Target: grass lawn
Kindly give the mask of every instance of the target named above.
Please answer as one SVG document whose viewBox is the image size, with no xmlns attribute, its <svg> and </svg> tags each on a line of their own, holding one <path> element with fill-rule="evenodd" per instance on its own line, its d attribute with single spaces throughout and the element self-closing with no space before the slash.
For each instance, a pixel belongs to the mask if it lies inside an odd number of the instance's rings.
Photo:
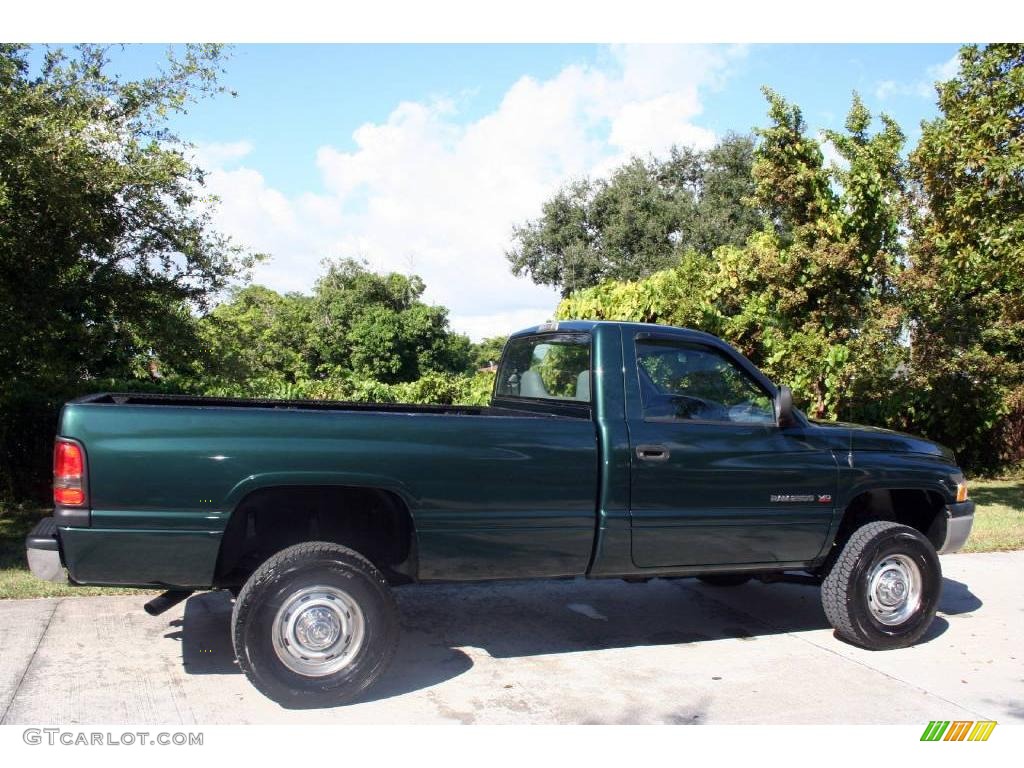
<svg viewBox="0 0 1024 768">
<path fill-rule="evenodd" d="M 976 503 L 975 521 L 969 538 L 962 552 L 982 552 L 1024 549 L 1024 478 L 1019 477 L 1015 479 L 995 480 L 968 480 L 969 495 Z"/>
<path fill-rule="evenodd" d="M 123 594 L 142 591 L 114 588 L 76 587 L 35 580 L 28 571 L 24 550 L 24 538 L 39 518 L 50 512 L 38 507 L 0 505 L 0 599 L 113 594 Z M 1024 478 L 1004 480 L 969 480 L 970 497 L 977 503 L 975 523 L 970 537 L 963 552 L 982 552 L 1024 549 Z"/>
</svg>

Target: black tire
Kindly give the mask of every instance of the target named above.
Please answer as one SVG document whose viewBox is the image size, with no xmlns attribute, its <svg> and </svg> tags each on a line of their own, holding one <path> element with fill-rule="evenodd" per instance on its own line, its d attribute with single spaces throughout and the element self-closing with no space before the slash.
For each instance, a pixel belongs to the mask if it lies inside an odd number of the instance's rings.
<svg viewBox="0 0 1024 768">
<path fill-rule="evenodd" d="M 942 577 L 939 559 L 931 542 L 917 530 L 897 523 L 882 521 L 867 524 L 854 531 L 826 576 L 822 585 L 822 602 L 827 617 L 839 638 L 869 650 L 884 650 L 906 647 L 918 641 L 931 625 L 941 593 Z M 918 599 L 906 601 L 907 613 L 905 618 L 895 613 L 882 622 L 875 611 L 885 609 L 886 605 L 869 589 L 872 573 L 877 566 L 883 570 L 895 558 L 915 566 L 920 579 Z"/>
<path fill-rule="evenodd" d="M 720 587 L 730 587 L 739 586 L 748 582 L 751 580 L 751 576 L 743 574 L 706 574 L 708 575 L 698 576 L 698 580 L 711 586 Z"/>
<path fill-rule="evenodd" d="M 235 602 L 232 617 L 232 639 L 239 666 L 254 686 L 265 695 L 285 707 L 302 708 L 332 706 L 350 702 L 373 684 L 386 669 L 395 652 L 399 636 L 399 626 L 397 606 L 386 580 L 370 562 L 357 552 L 336 544 L 324 542 L 309 542 L 292 546 L 272 556 L 255 571 L 243 587 Z M 340 592 L 361 620 L 360 641 L 342 655 L 352 654 L 351 659 L 338 670 L 316 676 L 301 674 L 285 664 L 286 652 L 275 647 L 275 628 L 279 611 L 300 592 L 315 587 L 322 587 Z M 286 648 L 290 643 L 279 641 L 279 647 Z"/>
</svg>

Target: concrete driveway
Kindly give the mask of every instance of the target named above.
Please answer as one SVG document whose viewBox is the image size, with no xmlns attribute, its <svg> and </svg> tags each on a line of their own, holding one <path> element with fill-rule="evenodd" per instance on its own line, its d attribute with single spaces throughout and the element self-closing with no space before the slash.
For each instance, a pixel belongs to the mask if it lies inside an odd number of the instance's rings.
<svg viewBox="0 0 1024 768">
<path fill-rule="evenodd" d="M 735 588 L 711 588 L 691 579 L 630 584 L 619 581 L 506 582 L 482 585 L 409 587 L 398 590 L 404 634 L 394 665 L 365 701 L 347 707 L 300 711 L 284 710 L 252 689 L 234 664 L 229 635 L 231 603 L 227 593 L 199 593 L 160 618 L 144 614 L 139 596 L 0 601 L 0 722 L 44 724 L 369 723 L 901 723 L 922 725 L 933 719 L 988 719 L 1024 723 L 1024 588 L 1024 552 L 944 556 L 945 585 L 939 615 L 924 643 L 909 649 L 873 654 L 836 641 L 824 618 L 816 587 L 750 584 Z"/>
</svg>

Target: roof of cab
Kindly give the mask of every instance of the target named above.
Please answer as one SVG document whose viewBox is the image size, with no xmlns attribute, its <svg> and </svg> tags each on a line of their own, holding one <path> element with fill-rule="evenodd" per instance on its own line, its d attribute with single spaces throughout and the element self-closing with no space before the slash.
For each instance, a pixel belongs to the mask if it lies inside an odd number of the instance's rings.
<svg viewBox="0 0 1024 768">
<path fill-rule="evenodd" d="M 660 324 L 618 321 L 577 320 L 552 321 L 520 330 L 513 333 L 511 337 L 541 333 L 560 331 L 579 331 L 588 332 L 599 326 L 612 326 L 633 329 L 637 331 L 656 332 L 677 332 L 681 335 L 713 341 L 722 344 L 722 340 L 715 336 L 700 330 Z"/>
</svg>

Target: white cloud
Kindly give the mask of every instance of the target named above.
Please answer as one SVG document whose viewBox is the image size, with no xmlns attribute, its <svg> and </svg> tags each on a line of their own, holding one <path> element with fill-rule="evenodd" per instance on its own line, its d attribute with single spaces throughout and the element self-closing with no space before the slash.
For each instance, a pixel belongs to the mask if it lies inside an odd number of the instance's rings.
<svg viewBox="0 0 1024 768">
<path fill-rule="evenodd" d="M 512 331 L 537 325 L 550 321 L 554 318 L 553 306 L 536 307 L 516 309 L 502 312 L 473 315 L 455 314 L 450 315 L 452 329 L 471 336 L 474 340 L 508 334 Z"/>
<path fill-rule="evenodd" d="M 959 53 L 952 55 L 949 60 L 940 64 L 934 65 L 928 68 L 927 73 L 930 79 L 934 81 L 944 81 L 949 80 L 955 77 L 959 74 L 960 68 Z"/>
<path fill-rule="evenodd" d="M 654 99 L 624 105 L 612 123 L 609 139 L 610 143 L 618 147 L 645 147 L 653 153 L 664 153 L 674 144 L 685 144 L 706 148 L 714 144 L 715 138 L 713 131 L 688 123 L 699 111 L 696 94 L 669 93 Z"/>
<path fill-rule="evenodd" d="M 895 96 L 899 97 L 914 96 L 922 98 L 934 98 L 936 94 L 935 89 L 935 83 L 952 79 L 959 73 L 959 54 L 954 54 L 949 60 L 928 67 L 923 78 L 910 82 L 903 82 L 892 80 L 880 81 L 875 88 L 875 97 L 882 101 Z"/>
<path fill-rule="evenodd" d="M 928 98 L 934 94 L 933 84 L 929 81 L 919 80 L 911 83 L 886 80 L 877 84 L 875 90 L 875 97 L 881 101 L 896 97 L 909 97 Z"/>
<path fill-rule="evenodd" d="M 895 93 L 898 87 L 897 81 L 889 80 L 885 80 L 877 84 L 875 90 L 875 95 L 877 99 L 884 100 Z"/>
<path fill-rule="evenodd" d="M 250 141 L 243 140 L 223 143 L 212 142 L 200 143 L 194 147 L 194 157 L 201 167 L 208 168 L 219 168 L 230 165 L 250 154 L 254 148 Z"/>
<path fill-rule="evenodd" d="M 260 172 L 237 164 L 253 148 L 245 142 L 200 147 L 200 152 L 212 168 L 208 187 L 222 199 L 216 221 L 228 233 L 275 258 L 257 269 L 254 279 L 278 290 L 308 290 L 319 273 L 323 257 L 351 256 L 365 258 L 374 269 L 417 272 L 427 283 L 427 300 L 450 307 L 454 326 L 478 339 L 547 320 L 558 302 L 557 292 L 512 276 L 505 255 L 513 225 L 539 214 L 541 203 L 569 178 L 604 171 L 632 154 L 661 153 L 673 142 L 708 146 L 715 134 L 694 122 L 701 112 L 700 90 L 720 87 L 743 49 L 694 46 L 618 46 L 609 49 L 609 62 L 602 66 L 568 66 L 547 81 L 524 76 L 513 84 L 493 111 L 471 122 L 461 118 L 455 101 L 445 99 L 397 104 L 384 122 L 364 124 L 353 133 L 354 148 L 347 152 L 326 144 L 316 154 L 315 163 L 323 182 L 323 191 L 289 197 L 270 187 Z"/>
</svg>

